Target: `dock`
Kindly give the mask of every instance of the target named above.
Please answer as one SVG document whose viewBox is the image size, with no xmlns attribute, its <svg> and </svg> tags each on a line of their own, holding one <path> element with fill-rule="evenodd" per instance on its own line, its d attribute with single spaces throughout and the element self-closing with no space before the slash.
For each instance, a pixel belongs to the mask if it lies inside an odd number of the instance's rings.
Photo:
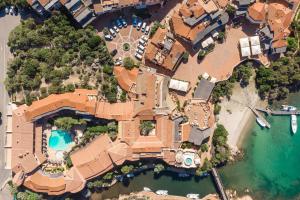
<svg viewBox="0 0 300 200">
<path fill-rule="evenodd" d="M 258 108 L 254 108 L 258 111 L 266 113 L 270 115 L 282 115 L 280 116 L 287 115 L 300 115 L 300 111 L 296 110 L 297 111 L 288 111 L 276 110 L 268 109 Z"/>
<path fill-rule="evenodd" d="M 271 128 L 271 126 L 267 120 L 257 111 L 258 110 L 251 107 L 249 107 L 255 115 L 255 116 L 265 123 L 267 128 Z M 269 114 L 267 110 L 266 111 L 265 113 Z"/>
<path fill-rule="evenodd" d="M 229 199 L 226 194 L 225 190 L 220 177 L 216 169 L 214 168 L 212 168 L 212 175 L 216 184 L 222 200 L 229 200 Z"/>
</svg>

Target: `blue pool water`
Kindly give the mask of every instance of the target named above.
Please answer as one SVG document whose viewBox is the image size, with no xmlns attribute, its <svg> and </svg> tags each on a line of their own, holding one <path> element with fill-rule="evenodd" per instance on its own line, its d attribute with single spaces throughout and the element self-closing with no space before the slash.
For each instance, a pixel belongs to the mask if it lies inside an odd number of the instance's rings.
<svg viewBox="0 0 300 200">
<path fill-rule="evenodd" d="M 68 148 L 72 141 L 71 135 L 66 131 L 62 130 L 52 130 L 51 133 L 51 135 L 49 139 L 49 147 L 55 150 L 66 150 Z"/>
</svg>

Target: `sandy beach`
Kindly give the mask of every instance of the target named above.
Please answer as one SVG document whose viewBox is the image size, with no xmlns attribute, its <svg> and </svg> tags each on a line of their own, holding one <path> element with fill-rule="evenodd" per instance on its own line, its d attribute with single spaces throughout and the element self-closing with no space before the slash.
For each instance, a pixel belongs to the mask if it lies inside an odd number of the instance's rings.
<svg viewBox="0 0 300 200">
<path fill-rule="evenodd" d="M 217 118 L 219 123 L 224 125 L 227 130 L 229 134 L 228 139 L 228 145 L 232 148 L 233 152 L 237 151 L 243 139 L 243 136 L 248 132 L 255 120 L 255 116 L 249 108 L 249 106 L 265 105 L 265 102 L 261 101 L 257 93 L 255 86 L 254 77 L 252 77 L 250 82 L 248 86 L 244 88 L 240 87 L 239 83 L 236 83 L 233 90 L 233 93 L 230 99 L 224 98 L 220 104 L 221 108 L 220 113 Z"/>
</svg>

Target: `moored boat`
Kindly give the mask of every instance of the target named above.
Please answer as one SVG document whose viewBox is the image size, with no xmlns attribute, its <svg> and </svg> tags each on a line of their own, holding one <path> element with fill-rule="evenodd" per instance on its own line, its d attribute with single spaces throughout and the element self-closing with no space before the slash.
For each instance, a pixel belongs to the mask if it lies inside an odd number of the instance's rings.
<svg viewBox="0 0 300 200">
<path fill-rule="evenodd" d="M 156 193 L 158 195 L 168 195 L 168 191 L 166 190 L 157 190 Z"/>
<path fill-rule="evenodd" d="M 191 176 L 189 174 L 185 173 L 179 173 L 178 176 L 179 177 L 183 178 Z"/>
<path fill-rule="evenodd" d="M 264 128 L 265 126 L 266 128 L 266 125 L 261 119 L 257 117 L 256 120 L 256 121 L 260 126 Z"/>
<path fill-rule="evenodd" d="M 291 126 L 293 134 L 295 134 L 297 131 L 297 116 L 295 115 L 291 115 Z"/>
<path fill-rule="evenodd" d="M 190 193 L 192 194 L 187 194 L 186 197 L 190 199 L 199 199 L 199 194 L 194 194 Z"/>
<path fill-rule="evenodd" d="M 298 109 L 296 107 L 288 105 L 282 105 L 281 108 L 282 111 L 295 111 Z"/>
<path fill-rule="evenodd" d="M 145 187 L 144 186 L 143 191 L 150 192 L 153 190 L 149 189 L 151 188 Z"/>
</svg>

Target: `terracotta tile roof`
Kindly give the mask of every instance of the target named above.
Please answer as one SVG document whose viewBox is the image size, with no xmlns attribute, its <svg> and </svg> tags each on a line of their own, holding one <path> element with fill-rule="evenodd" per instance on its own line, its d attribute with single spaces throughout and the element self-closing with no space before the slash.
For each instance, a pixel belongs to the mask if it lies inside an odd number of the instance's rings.
<svg viewBox="0 0 300 200">
<path fill-rule="evenodd" d="M 102 101 L 98 101 L 100 102 L 97 102 L 97 106 L 96 110 L 95 117 L 99 118 L 108 119 L 114 119 L 119 121 L 122 120 L 128 120 L 132 118 L 134 110 L 134 103 L 131 101 L 126 102 L 122 103 L 117 103 L 111 104 L 107 102 Z"/>
<path fill-rule="evenodd" d="M 115 66 L 114 69 L 114 73 L 116 78 L 118 82 L 118 83 L 122 89 L 128 92 L 136 93 L 135 89 L 137 77 L 139 72 L 138 68 L 134 68 L 131 70 L 127 70 L 123 67 L 119 66 Z"/>
<path fill-rule="evenodd" d="M 187 5 L 183 5 L 179 10 L 179 13 L 184 17 L 191 17 L 193 13 L 192 12 Z"/>
<path fill-rule="evenodd" d="M 224 8 L 228 5 L 229 1 L 230 0 L 217 0 L 217 4 L 222 8 Z"/>
<path fill-rule="evenodd" d="M 182 124 L 181 127 L 181 137 L 182 135 L 181 140 L 182 142 L 187 141 L 189 140 L 191 129 L 191 127 L 189 123 L 184 123 L 186 124 Z"/>
<path fill-rule="evenodd" d="M 267 6 L 265 3 L 257 2 L 253 4 L 248 8 L 249 17 L 250 16 L 253 20 L 258 21 L 265 21 L 266 16 L 266 12 Z"/>
<path fill-rule="evenodd" d="M 183 46 L 178 42 L 172 38 L 171 38 L 167 36 L 168 32 L 166 29 L 159 28 L 149 43 L 145 53 L 145 59 L 157 65 L 169 70 L 174 70 L 178 64 L 179 60 L 180 61 L 181 57 L 185 50 Z M 170 43 L 169 49 L 165 49 L 164 44 L 166 43 Z"/>
<path fill-rule="evenodd" d="M 94 115 L 95 112 L 96 96 L 97 91 L 93 90 L 75 90 L 75 92 L 56 95 L 58 94 L 53 94 L 44 99 L 37 101 L 33 102 L 31 106 L 26 108 L 26 110 L 25 115 L 27 120 L 30 121 L 45 114 L 45 113 L 52 112 L 65 107 L 70 107 L 79 111 L 89 113 L 93 115 Z M 92 95 L 92 98 L 88 97 Z"/>
<path fill-rule="evenodd" d="M 70 0 L 59 0 L 62 5 L 64 5 Z"/>
<path fill-rule="evenodd" d="M 275 48 L 280 48 L 288 46 L 287 45 L 287 41 L 283 39 L 278 39 L 280 40 L 277 40 L 273 42 L 272 43 L 272 47 Z"/>
<path fill-rule="evenodd" d="M 24 182 L 24 186 L 37 192 L 45 192 L 51 195 L 57 195 L 61 194 L 65 192 L 66 184 L 65 180 L 64 180 L 63 176 L 55 178 L 51 178 L 47 176 L 43 175 L 38 171 L 26 178 Z"/>
<path fill-rule="evenodd" d="M 89 179 L 109 170 L 113 168 L 113 163 L 107 151 L 107 150 L 113 146 L 112 142 L 108 136 L 107 134 L 103 134 L 92 141 L 91 143 L 84 147 L 76 151 L 71 154 L 71 159 L 74 167 L 77 168 L 80 173 L 85 179 Z"/>
</svg>

